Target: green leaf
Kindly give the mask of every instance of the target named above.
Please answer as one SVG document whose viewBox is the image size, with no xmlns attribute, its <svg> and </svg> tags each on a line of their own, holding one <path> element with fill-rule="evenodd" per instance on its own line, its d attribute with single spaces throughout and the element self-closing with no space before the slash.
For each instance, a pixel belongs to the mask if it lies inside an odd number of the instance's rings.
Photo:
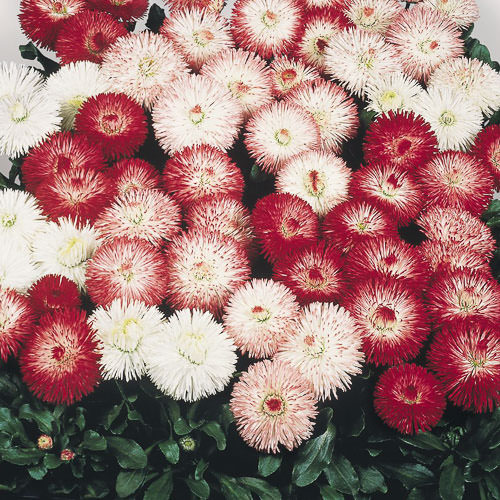
<svg viewBox="0 0 500 500">
<path fill-rule="evenodd" d="M 43 463 L 28 468 L 28 472 L 31 477 L 35 480 L 42 480 L 45 476 L 47 473 L 47 469 Z"/>
<path fill-rule="evenodd" d="M 458 500 L 462 499 L 465 490 L 464 483 L 464 479 L 462 471 L 460 468 L 453 464 L 449 464 L 443 468 L 441 474 L 439 482 L 439 493 L 442 500 Z"/>
<path fill-rule="evenodd" d="M 357 473 L 356 472 L 348 459 L 342 456 L 334 456 L 333 460 L 325 470 L 325 474 L 329 484 L 339 491 L 346 494 L 355 495 L 359 490 L 360 485 Z"/>
<path fill-rule="evenodd" d="M 31 465 L 37 463 L 44 454 L 42 451 L 35 448 L 30 449 L 14 448 L 9 448 L 0 450 L 0 455 L 3 460 L 16 465 Z"/>
<path fill-rule="evenodd" d="M 344 495 L 336 490 L 334 487 L 327 485 L 323 485 L 325 486 L 320 486 L 320 493 L 322 500 L 342 500 L 344 499 Z"/>
<path fill-rule="evenodd" d="M 145 475 L 145 469 L 139 469 L 141 470 L 125 471 L 120 471 L 117 477 L 116 484 L 116 491 L 119 497 L 122 498 L 128 497 L 137 491 L 143 483 Z"/>
<path fill-rule="evenodd" d="M 260 455 L 258 463 L 258 473 L 263 477 L 267 477 L 271 475 L 280 467 L 282 460 L 282 455 Z"/>
<path fill-rule="evenodd" d="M 220 451 L 225 450 L 226 446 L 226 438 L 220 424 L 214 421 L 210 421 L 212 422 L 208 422 L 201 426 L 200 430 L 206 434 L 211 437 L 216 441 L 217 449 Z"/>
<path fill-rule="evenodd" d="M 195 469 L 194 476 L 195 480 L 199 480 L 202 479 L 205 472 L 208 468 L 209 467 L 209 463 L 202 458 L 201 458 L 197 465 Z"/>
<path fill-rule="evenodd" d="M 54 469 L 58 467 L 62 464 L 62 462 L 59 457 L 53 454 L 46 454 L 44 457 L 43 462 L 46 468 L 49 469 Z"/>
<path fill-rule="evenodd" d="M 106 430 L 109 430 L 114 421 L 116 420 L 119 415 L 121 411 L 123 406 L 123 401 L 121 404 L 115 405 L 105 414 L 104 419 L 104 423 L 103 423 Z"/>
<path fill-rule="evenodd" d="M 375 467 L 369 466 L 371 467 L 358 467 L 358 474 L 360 485 L 361 491 L 368 494 L 373 493 L 379 491 L 383 493 L 387 493 L 387 488 L 384 477 Z"/>
<path fill-rule="evenodd" d="M 469 38 L 474 28 L 474 23 L 472 23 L 468 28 L 463 30 L 461 36 L 461 38 L 465 40 L 465 39 Z"/>
<path fill-rule="evenodd" d="M 422 486 L 433 483 L 435 479 L 433 472 L 426 467 L 420 464 L 404 463 L 395 465 L 381 464 L 379 467 L 394 478 L 399 480 L 408 490 L 418 486 Z"/>
<path fill-rule="evenodd" d="M 376 116 L 377 113 L 374 111 L 368 111 L 365 107 L 361 112 L 359 116 L 361 124 L 366 128 L 368 128 L 373 121 Z"/>
<path fill-rule="evenodd" d="M 429 450 L 434 450 L 445 451 L 447 448 L 443 444 L 439 438 L 430 432 L 419 432 L 418 434 L 412 437 L 400 437 L 399 439 L 404 442 L 418 448 Z"/>
<path fill-rule="evenodd" d="M 147 463 L 147 457 L 143 449 L 139 445 L 139 444 L 132 440 L 119 437 L 107 437 L 107 444 L 112 454 L 116 457 L 119 464 L 122 468 L 137 469 L 141 469 L 146 467 Z"/>
<path fill-rule="evenodd" d="M 410 492 L 408 496 L 407 500 L 429 500 L 425 497 L 427 496 L 421 490 L 417 488 L 413 488 Z"/>
<path fill-rule="evenodd" d="M 252 494 L 243 486 L 238 483 L 235 479 L 221 474 L 217 474 L 218 479 L 221 487 L 221 492 L 225 499 L 230 500 L 253 500 Z"/>
<path fill-rule="evenodd" d="M 165 18 L 165 13 L 163 9 L 157 4 L 153 4 L 149 11 L 148 18 L 146 23 L 146 27 L 153 32 L 157 33 L 162 25 Z"/>
<path fill-rule="evenodd" d="M 263 171 L 260 166 L 256 163 L 254 163 L 250 171 L 250 177 L 251 181 L 258 184 L 258 183 L 262 183 L 267 181 L 270 177 L 270 175 Z"/>
<path fill-rule="evenodd" d="M 172 471 L 169 469 L 163 473 L 160 477 L 151 483 L 147 489 L 144 496 L 144 500 L 168 500 L 172 493 L 174 485 L 173 480 Z"/>
<path fill-rule="evenodd" d="M 207 482 L 203 479 L 197 480 L 190 478 L 185 478 L 184 480 L 192 493 L 197 497 L 203 499 L 208 499 L 210 495 L 210 488 Z"/>
<path fill-rule="evenodd" d="M 377 457 L 383 451 L 379 449 L 367 448 L 367 451 L 371 457 Z"/>
<path fill-rule="evenodd" d="M 0 431 L 4 432 L 13 437 L 17 436 L 22 440 L 23 444 L 32 444 L 28 437 L 26 433 L 23 425 L 20 420 L 13 416 L 12 412 L 7 408 L 0 408 Z"/>
<path fill-rule="evenodd" d="M 173 426 L 174 430 L 177 435 L 185 435 L 189 434 L 192 430 L 192 429 L 187 422 L 183 417 L 179 417 L 178 419 L 174 421 L 174 425 Z"/>
<path fill-rule="evenodd" d="M 172 464 L 177 464 L 179 460 L 179 447 L 177 443 L 173 439 L 169 439 L 158 444 L 160 449 L 168 461 Z"/>
<path fill-rule="evenodd" d="M 487 487 L 493 498 L 494 499 L 499 499 L 500 497 L 500 480 L 496 475 L 492 474 L 488 474 L 484 479 L 485 482 Z"/>
<path fill-rule="evenodd" d="M 242 477 L 237 480 L 241 485 L 258 495 L 261 500 L 281 500 L 281 494 L 278 488 L 261 479 L 250 477 Z"/>
<path fill-rule="evenodd" d="M 105 438 L 96 432 L 92 430 L 87 430 L 84 434 L 82 445 L 83 447 L 93 451 L 101 451 L 107 449 L 107 443 Z"/>
<path fill-rule="evenodd" d="M 83 407 L 77 407 L 76 410 L 76 415 L 74 420 L 76 425 L 81 432 L 85 429 L 85 417 L 84 413 L 85 411 Z"/>
<path fill-rule="evenodd" d="M 479 462 L 480 467 L 487 472 L 491 472 L 500 467 L 500 448 L 496 448 L 496 449 L 492 451 L 484 458 Z"/>
<path fill-rule="evenodd" d="M 41 53 L 39 49 L 30 41 L 27 45 L 19 45 L 20 54 L 23 59 L 34 60 L 36 59 L 43 67 L 46 75 L 50 75 L 51 73 L 55 72 L 59 69 L 60 65 L 56 62 L 47 57 Z"/>
<path fill-rule="evenodd" d="M 105 481 L 100 480 L 96 479 L 87 484 L 86 489 L 86 493 L 83 498 L 96 499 L 104 498 L 108 495 L 110 491 Z"/>
</svg>

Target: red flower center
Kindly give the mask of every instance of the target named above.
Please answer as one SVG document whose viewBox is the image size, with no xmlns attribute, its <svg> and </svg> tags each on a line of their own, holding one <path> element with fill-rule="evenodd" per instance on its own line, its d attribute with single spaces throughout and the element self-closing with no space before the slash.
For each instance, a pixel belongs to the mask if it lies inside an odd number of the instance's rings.
<svg viewBox="0 0 500 500">
<path fill-rule="evenodd" d="M 111 113 L 103 116 L 102 119 L 102 125 L 105 132 L 110 135 L 115 135 L 121 132 L 121 123 L 119 116 L 115 113 Z"/>
<path fill-rule="evenodd" d="M 53 7 L 54 11 L 57 13 L 61 13 L 62 9 L 63 11 L 63 6 L 62 2 L 54 2 Z"/>
<path fill-rule="evenodd" d="M 298 220 L 292 217 L 287 219 L 283 220 L 282 225 L 282 234 L 287 238 L 295 236 L 299 231 L 300 227 L 300 224 Z"/>
<path fill-rule="evenodd" d="M 314 193 L 316 193 L 321 190 L 324 186 L 322 182 L 321 181 L 319 173 L 315 170 L 313 170 L 308 173 L 310 184 L 311 182 L 311 188 Z"/>
<path fill-rule="evenodd" d="M 429 46 L 431 50 L 432 50 L 436 49 L 439 45 L 439 43 L 435 40 L 431 42 Z"/>
<path fill-rule="evenodd" d="M 266 405 L 270 412 L 276 412 L 280 411 L 282 407 L 282 403 L 280 399 L 276 398 L 271 398 L 266 401 Z"/>
<path fill-rule="evenodd" d="M 308 284 L 313 288 L 317 288 L 323 286 L 325 283 L 325 279 L 322 273 L 317 267 L 314 267 L 308 270 Z"/>
<path fill-rule="evenodd" d="M 66 352 L 64 348 L 61 346 L 56 346 L 52 348 L 52 356 L 56 361 L 61 362 L 65 356 Z"/>
<path fill-rule="evenodd" d="M 397 152 L 400 156 L 404 156 L 408 151 L 411 147 L 412 143 L 409 139 L 405 138 L 404 138 L 397 142 Z"/>
<path fill-rule="evenodd" d="M 328 40 L 324 38 L 320 37 L 318 37 L 315 42 L 315 46 L 318 53 L 323 54 L 326 47 L 328 43 Z"/>
<path fill-rule="evenodd" d="M 363 12 L 365 17 L 369 17 L 373 15 L 374 11 L 374 8 L 372 7 L 364 7 Z"/>
<path fill-rule="evenodd" d="M 297 72 L 293 69 L 288 69 L 282 72 L 282 80 L 285 82 L 289 82 L 295 80 L 297 77 Z"/>
<path fill-rule="evenodd" d="M 92 36 L 89 49 L 90 48 L 91 52 L 97 54 L 101 52 L 106 49 L 107 45 L 105 35 L 101 32 L 97 32 Z"/>
<path fill-rule="evenodd" d="M 387 182 L 388 186 L 392 188 L 392 189 L 396 189 L 399 187 L 398 180 L 395 174 L 392 174 L 388 177 Z"/>
<path fill-rule="evenodd" d="M 406 403 L 409 404 L 413 404 L 417 403 L 419 398 L 419 394 L 417 389 L 414 384 L 409 384 L 408 386 L 404 388 L 403 398 Z"/>
<path fill-rule="evenodd" d="M 384 330 L 389 329 L 393 327 L 396 321 L 396 315 L 394 310 L 386 306 L 378 306 L 373 314 L 372 319 L 373 323 L 376 327 Z"/>
<path fill-rule="evenodd" d="M 264 14 L 262 18 L 263 23 L 268 27 L 274 26 L 277 22 L 278 18 L 277 14 L 269 10 L 267 10 Z"/>
<path fill-rule="evenodd" d="M 278 416 L 284 413 L 286 409 L 286 403 L 280 395 L 276 394 L 269 394 L 264 400 L 262 405 L 262 409 L 264 413 L 268 416 L 273 417 Z"/>
<path fill-rule="evenodd" d="M 56 162 L 55 171 L 58 172 L 67 169 L 71 167 L 71 161 L 68 157 L 64 156 L 58 156 Z"/>
<path fill-rule="evenodd" d="M 387 269 L 389 269 L 393 267 L 397 262 L 397 258 L 395 254 L 392 253 L 381 259 L 381 265 Z"/>
<path fill-rule="evenodd" d="M 310 335 L 307 335 L 304 339 L 305 344 L 309 346 L 310 346 L 314 345 L 315 341 L 314 336 Z"/>
</svg>

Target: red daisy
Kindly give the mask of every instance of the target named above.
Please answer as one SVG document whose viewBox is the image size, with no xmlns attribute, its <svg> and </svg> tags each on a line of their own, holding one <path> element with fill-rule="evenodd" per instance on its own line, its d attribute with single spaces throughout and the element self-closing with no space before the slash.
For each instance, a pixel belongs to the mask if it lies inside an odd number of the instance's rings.
<svg viewBox="0 0 500 500">
<path fill-rule="evenodd" d="M 108 177 L 113 181 L 117 197 L 123 195 L 133 190 L 141 190 L 156 189 L 160 188 L 161 182 L 160 175 L 155 167 L 149 163 L 139 158 L 131 158 L 129 159 L 123 159 L 117 162 L 106 172 Z"/>
<path fill-rule="evenodd" d="M 130 98 L 123 94 L 108 93 L 95 96 L 88 99 L 81 107 L 75 119 L 75 127 L 79 134 L 85 135 L 91 142 L 100 145 L 106 157 L 112 159 L 133 155 L 145 141 L 147 134 L 147 121 L 142 107 Z"/>
<path fill-rule="evenodd" d="M 261 245 L 263 255 L 273 263 L 277 260 L 310 243 L 314 243 L 319 236 L 319 223 L 318 218 L 308 203 L 294 195 L 283 193 L 273 193 L 257 201 L 252 214 L 252 220 L 255 234 Z"/>
<path fill-rule="evenodd" d="M 79 308 L 81 305 L 80 294 L 77 286 L 75 282 L 70 280 L 65 277 L 57 275 L 47 275 L 34 283 L 28 292 L 31 306 L 38 317 L 46 313 L 56 311 L 60 309 Z"/>
<path fill-rule="evenodd" d="M 42 316 L 36 329 L 20 358 L 20 365 L 24 381 L 36 396 L 49 403 L 62 404 L 71 404 L 77 401 L 94 390 L 100 379 L 98 363 L 97 343 L 94 339 L 94 335 L 87 322 L 86 313 L 82 310 L 73 308 L 58 310 Z"/>
<path fill-rule="evenodd" d="M 117 18 L 120 18 L 126 20 L 138 19 L 144 15 L 148 8 L 148 0 L 87 0 L 91 7 L 95 9 L 107 12 Z"/>
<path fill-rule="evenodd" d="M 446 404 L 445 398 L 435 377 L 423 367 L 412 364 L 404 364 L 392 367 L 382 374 L 375 388 L 374 395 L 374 406 L 377 413 L 388 426 L 397 430 L 403 434 L 413 434 L 419 431 L 427 431 L 434 427 L 442 417 Z"/>
<path fill-rule="evenodd" d="M 478 158 L 484 162 L 490 169 L 494 177 L 497 189 L 500 189 L 500 125 L 494 124 L 483 129 L 477 136 L 471 152 Z"/>
</svg>

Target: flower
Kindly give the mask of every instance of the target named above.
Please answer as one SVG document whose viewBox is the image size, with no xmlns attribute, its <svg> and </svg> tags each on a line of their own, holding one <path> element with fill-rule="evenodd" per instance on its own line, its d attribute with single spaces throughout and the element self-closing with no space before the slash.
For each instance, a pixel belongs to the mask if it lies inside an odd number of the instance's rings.
<svg viewBox="0 0 500 500">
<path fill-rule="evenodd" d="M 107 170 L 107 174 L 114 184 L 114 189 L 118 196 L 122 196 L 134 190 L 138 191 L 142 190 L 159 189 L 161 182 L 159 173 L 153 165 L 139 158 L 128 158 L 117 161 L 112 167 Z"/>
<path fill-rule="evenodd" d="M 91 7 L 100 10 L 110 13 L 115 17 L 125 20 L 129 20 L 141 18 L 144 15 L 148 8 L 148 0 L 87 0 Z"/>
<path fill-rule="evenodd" d="M 0 288 L 0 359 L 5 363 L 11 355 L 17 356 L 20 348 L 24 342 L 32 333 L 35 323 L 35 317 L 29 300 L 24 296 L 13 290 Z"/>
<path fill-rule="evenodd" d="M 172 154 L 185 148 L 206 144 L 225 151 L 231 147 L 235 140 L 243 121 L 243 108 L 237 99 L 233 97 L 228 88 L 208 77 L 191 74 L 181 76 L 173 83 L 165 88 L 153 110 L 153 126 L 156 137 L 160 145 L 167 153 Z"/>
<path fill-rule="evenodd" d="M 493 195 L 493 178 L 488 168 L 472 155 L 460 152 L 448 151 L 437 155 L 430 161 L 420 167 L 415 174 L 427 203 L 430 207 L 453 208 L 469 211 L 472 215 L 480 216 L 488 205 Z"/>
<path fill-rule="evenodd" d="M 393 45 L 400 63 L 400 69 L 413 78 L 426 82 L 434 69 L 444 61 L 461 56 L 464 51 L 463 41 L 460 37 L 461 33 L 455 23 L 439 12 L 420 5 L 408 10 L 405 10 L 391 26 L 387 33 L 387 41 Z"/>
<path fill-rule="evenodd" d="M 236 44 L 246 50 L 258 53 L 263 59 L 269 59 L 288 53 L 299 38 L 303 29 L 302 22 L 302 9 L 300 3 L 295 0 L 237 0 L 234 6 L 231 19 L 231 29 Z"/>
<path fill-rule="evenodd" d="M 353 317 L 360 330 L 363 340 L 363 348 L 368 362 L 378 365 L 393 365 L 414 358 L 419 352 L 430 331 L 426 310 L 423 303 L 408 284 L 396 279 L 379 277 L 358 282 L 351 291 L 343 304 Z"/>
<path fill-rule="evenodd" d="M 283 363 L 275 361 L 265 360 L 252 365 L 241 376 L 234 386 L 231 396 L 230 408 L 235 420 L 238 431 L 245 442 L 260 451 L 268 453 L 278 453 L 280 445 L 291 451 L 311 436 L 317 412 L 316 401 L 307 382 L 298 371 Z"/>
<path fill-rule="evenodd" d="M 166 267 L 170 265 L 161 251 L 145 240 L 139 239 L 116 238 L 100 246 L 89 263 L 86 274 L 86 282 L 88 293 L 94 304 L 105 306 L 111 303 L 115 299 L 120 298 L 130 301 L 138 300 L 149 306 L 157 305 L 161 303 L 166 295 L 167 283 L 167 272 Z"/>
<path fill-rule="evenodd" d="M 0 289 L 12 289 L 24 294 L 32 283 L 37 280 L 40 274 L 40 269 L 34 261 L 33 255 L 29 249 L 26 243 L 17 242 L 10 239 L 2 239 L 0 245 Z"/>
<path fill-rule="evenodd" d="M 46 313 L 53 312 L 60 309 L 78 308 L 81 306 L 80 293 L 76 283 L 63 276 L 53 274 L 44 276 L 34 283 L 28 291 L 30 305 L 37 317 L 39 317 Z"/>
<path fill-rule="evenodd" d="M 285 161 L 298 154 L 315 148 L 319 145 L 320 137 L 319 127 L 311 114 L 301 107 L 294 104 L 282 102 L 275 102 L 258 110 L 247 123 L 247 132 L 245 138 L 245 144 L 250 154 L 266 173 L 276 174 L 280 169 Z"/>
<path fill-rule="evenodd" d="M 128 301 L 120 298 L 113 301 L 105 307 L 98 307 L 89 318 L 88 322 L 95 331 L 95 337 L 98 342 L 97 350 L 100 356 L 99 363 L 103 379 L 123 379 L 127 381 L 141 378 L 146 372 L 144 338 L 163 332 L 165 318 L 158 308 L 148 306 L 138 301 Z"/>
<path fill-rule="evenodd" d="M 299 317 L 299 306 L 293 293 L 281 283 L 272 280 L 254 279 L 242 286 L 232 295 L 225 309 L 224 318 L 224 330 L 243 354 L 247 353 L 251 358 L 263 358 L 273 356 L 281 343 L 294 334 L 294 321 Z"/>
<path fill-rule="evenodd" d="M 442 13 L 457 25 L 461 29 L 467 28 L 479 19 L 479 9 L 476 0 L 423 0 L 422 5 L 428 8 L 433 9 Z"/>
<path fill-rule="evenodd" d="M 244 179 L 240 169 L 231 160 L 227 154 L 213 147 L 206 145 L 191 147 L 174 154 L 166 163 L 163 173 L 163 179 L 164 187 L 179 204 L 185 209 L 191 204 L 208 196 L 226 196 L 241 201 L 244 185 Z"/>
<path fill-rule="evenodd" d="M 250 266 L 244 250 L 235 240 L 219 233 L 201 229 L 182 233 L 174 238 L 166 251 L 166 261 L 168 265 L 166 269 L 167 289 L 167 301 L 174 309 L 195 308 L 209 311 L 218 317 L 232 294 L 250 278 Z"/>
<path fill-rule="evenodd" d="M 471 153 L 475 155 L 479 159 L 490 168 L 495 180 L 495 183 L 497 190 L 500 186 L 500 125 L 495 124 L 484 128 L 476 137 Z"/>
<path fill-rule="evenodd" d="M 197 310 L 184 309 L 174 313 L 167 321 L 162 331 L 144 338 L 144 349 L 148 375 L 159 390 L 173 398 L 191 402 L 196 401 L 222 391 L 229 382 L 234 371 L 237 359 L 234 345 L 220 324 L 216 322 L 210 313 Z"/>
<path fill-rule="evenodd" d="M 53 445 L 53 439 L 49 436 L 45 434 L 41 434 L 43 435 L 40 435 L 37 441 L 37 445 L 40 450 L 47 450 L 52 449 Z"/>
<path fill-rule="evenodd" d="M 361 373 L 361 368 L 364 357 L 362 349 L 361 337 L 353 318 L 347 310 L 331 303 L 319 303 L 315 302 L 304 308 L 295 326 L 296 334 L 280 345 L 274 359 L 290 365 L 298 370 L 309 383 L 316 398 L 324 400 L 337 397 L 337 389 L 344 391 L 350 387 L 352 376 Z"/>
<path fill-rule="evenodd" d="M 196 450 L 198 446 L 198 443 L 192 436 L 188 435 L 184 435 L 179 438 L 177 442 L 182 450 L 186 452 L 192 452 Z"/>
<path fill-rule="evenodd" d="M 345 15 L 350 21 L 360 29 L 370 32 L 379 33 L 383 35 L 386 33 L 389 27 L 400 15 L 403 11 L 401 4 L 395 0 L 353 0 L 349 3 L 346 3 Z"/>
<path fill-rule="evenodd" d="M 363 146 L 364 159 L 368 163 L 377 163 L 394 165 L 403 169 L 413 171 L 422 164 L 430 160 L 437 151 L 437 140 L 429 125 L 422 117 L 410 112 L 389 112 L 377 118 L 368 128 Z"/>
<path fill-rule="evenodd" d="M 169 240 L 179 232 L 181 221 L 181 209 L 169 195 L 157 190 L 131 190 L 115 199 L 111 206 L 104 209 L 100 214 L 95 223 L 95 227 L 105 239 L 124 237 L 131 239 L 137 238 L 146 240 L 156 246 L 161 246 L 164 240 Z"/>
<path fill-rule="evenodd" d="M 75 457 L 75 453 L 72 450 L 68 449 L 63 449 L 60 454 L 60 460 L 65 461 L 71 461 Z"/>
<path fill-rule="evenodd" d="M 216 13 L 220 13 L 224 7 L 225 1 L 223 0 L 167 0 L 166 2 L 169 6 L 171 11 L 182 9 L 187 7 L 190 8 L 196 7 L 201 8 L 205 8 Z"/>
<path fill-rule="evenodd" d="M 50 75 L 46 81 L 46 87 L 47 99 L 57 103 L 59 107 L 59 115 L 62 119 L 61 126 L 62 130 L 69 130 L 73 129 L 75 117 L 84 102 L 89 98 L 111 90 L 111 84 L 109 80 L 103 72 L 98 64 L 88 61 L 78 61 L 63 65 L 57 72 Z"/>
<path fill-rule="evenodd" d="M 314 243 L 318 237 L 319 229 L 319 222 L 310 205 L 296 196 L 286 193 L 275 193 L 264 197 L 258 200 L 252 213 L 252 221 L 257 239 L 261 245 L 264 256 L 272 262 L 310 243 Z"/>
<path fill-rule="evenodd" d="M 20 366 L 24 381 L 35 395 L 44 401 L 57 404 L 73 404 L 94 390 L 99 381 L 98 355 L 96 351 L 96 342 L 93 338 L 93 333 L 87 324 L 85 311 L 77 309 L 62 309 L 42 316 L 35 330 L 21 355 Z"/>
<path fill-rule="evenodd" d="M 272 80 L 272 91 L 277 98 L 280 98 L 287 94 L 290 90 L 298 86 L 303 82 L 315 80 L 320 77 L 318 70 L 313 67 L 307 66 L 300 60 L 290 59 L 285 56 L 281 56 L 274 59 L 270 65 Z"/>
<path fill-rule="evenodd" d="M 343 6 L 343 0 L 304 0 L 304 2 L 306 9 L 312 9 L 318 7 L 339 7 Z"/>
<path fill-rule="evenodd" d="M 293 194 L 306 201 L 318 216 L 323 217 L 335 206 L 348 199 L 348 193 L 351 176 L 351 171 L 342 158 L 327 152 L 312 150 L 295 156 L 285 162 L 276 177 L 276 192 Z"/>
<path fill-rule="evenodd" d="M 403 364 L 390 368 L 382 374 L 375 388 L 374 395 L 374 404 L 376 412 L 388 426 L 395 429 L 402 434 L 410 434 L 427 431 L 434 427 L 442 417 L 446 404 L 444 396 L 435 377 L 423 367 L 412 364 Z"/>
<path fill-rule="evenodd" d="M 500 333 L 497 326 L 482 322 L 460 322 L 455 322 L 444 328 L 436 335 L 427 355 L 430 367 L 435 373 L 448 397 L 454 404 L 477 413 L 494 410 L 500 403 Z"/>
<path fill-rule="evenodd" d="M 0 64 L 0 101 L 6 97 L 17 98 L 29 94 L 38 93 L 44 89 L 44 79 L 41 73 L 34 68 L 29 66 L 13 63 L 9 63 L 2 61 Z"/>
</svg>

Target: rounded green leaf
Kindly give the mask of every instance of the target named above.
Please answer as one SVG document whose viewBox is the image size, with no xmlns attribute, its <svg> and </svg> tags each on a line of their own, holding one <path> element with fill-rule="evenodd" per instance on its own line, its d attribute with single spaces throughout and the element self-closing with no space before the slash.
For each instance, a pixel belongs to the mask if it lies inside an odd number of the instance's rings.
<svg viewBox="0 0 500 500">
<path fill-rule="evenodd" d="M 171 469 L 162 474 L 159 478 L 152 482 L 147 489 L 144 496 L 144 500 L 169 500 L 173 490 L 174 484 Z"/>
<path fill-rule="evenodd" d="M 335 456 L 325 472 L 329 484 L 339 491 L 346 494 L 355 495 L 359 490 L 360 486 L 358 476 L 356 472 L 348 459 L 342 456 Z"/>
<path fill-rule="evenodd" d="M 281 455 L 260 455 L 258 463 L 258 472 L 262 477 L 267 477 L 271 475 L 280 467 L 282 460 Z"/>
<path fill-rule="evenodd" d="M 185 478 L 185 482 L 192 493 L 197 497 L 203 499 L 208 499 L 210 495 L 210 488 L 207 482 L 203 479 L 197 480 L 189 478 Z"/>
<path fill-rule="evenodd" d="M 107 449 L 107 443 L 104 437 L 96 432 L 91 430 L 87 430 L 84 434 L 84 438 L 82 444 L 83 447 L 93 451 L 101 451 Z"/>
<path fill-rule="evenodd" d="M 449 464 L 443 468 L 441 474 L 439 482 L 439 493 L 442 500 L 458 500 L 462 499 L 465 490 L 464 483 L 464 478 L 462 470 L 454 464 Z"/>
<path fill-rule="evenodd" d="M 107 444 L 112 454 L 116 457 L 118 462 L 121 467 L 131 469 L 141 469 L 146 467 L 147 463 L 147 457 L 143 449 L 139 445 L 139 444 L 132 440 L 119 437 L 107 437 Z"/>
<path fill-rule="evenodd" d="M 172 464 L 177 464 L 179 460 L 179 446 L 174 440 L 170 439 L 160 443 L 158 445 L 160 449 L 168 461 Z"/>
<path fill-rule="evenodd" d="M 144 481 L 145 473 L 144 469 L 139 470 L 127 471 L 120 471 L 117 477 L 116 484 L 116 493 L 120 498 L 124 498 L 129 496 L 136 492 L 140 487 Z"/>
<path fill-rule="evenodd" d="M 226 447 L 226 438 L 219 423 L 215 422 L 216 421 L 212 421 L 204 424 L 200 429 L 203 432 L 214 439 L 215 439 L 218 451 L 223 451 Z"/>
</svg>

